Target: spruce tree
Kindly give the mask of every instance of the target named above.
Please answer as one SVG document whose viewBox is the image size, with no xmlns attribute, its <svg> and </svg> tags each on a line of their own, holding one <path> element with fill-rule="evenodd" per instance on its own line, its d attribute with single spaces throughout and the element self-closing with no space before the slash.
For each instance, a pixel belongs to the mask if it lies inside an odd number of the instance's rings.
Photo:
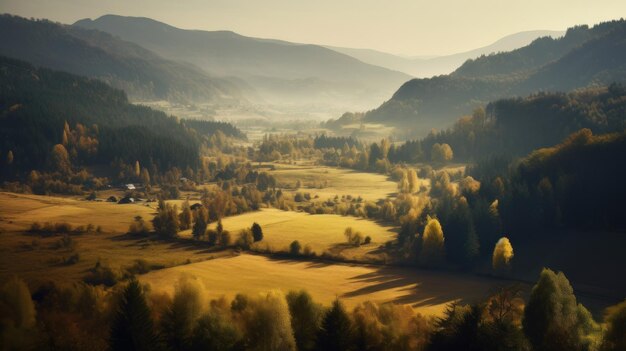
<svg viewBox="0 0 626 351">
<path fill-rule="evenodd" d="M 322 321 L 321 329 L 317 332 L 316 350 L 335 351 L 344 351 L 352 349 L 353 341 L 353 330 L 351 321 L 348 315 L 340 301 L 337 298 L 333 303 L 331 309 L 327 311 Z"/>
<path fill-rule="evenodd" d="M 111 350 L 158 350 L 159 346 L 149 308 L 140 285 L 136 280 L 131 280 L 123 291 L 117 310 L 112 322 L 109 341 Z"/>
</svg>

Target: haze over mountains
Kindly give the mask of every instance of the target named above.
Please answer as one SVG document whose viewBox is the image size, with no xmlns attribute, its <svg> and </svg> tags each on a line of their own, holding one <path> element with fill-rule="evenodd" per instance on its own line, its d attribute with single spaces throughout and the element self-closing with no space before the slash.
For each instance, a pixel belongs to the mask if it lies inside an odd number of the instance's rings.
<svg viewBox="0 0 626 351">
<path fill-rule="evenodd" d="M 151 51 L 132 43 L 124 41 L 103 32 L 58 24 L 43 20 L 35 21 L 3 14 L 0 18 L 0 55 L 25 60 L 33 64 L 99 79 L 117 88 L 122 89 L 134 100 L 168 100 L 176 102 L 188 102 L 239 103 L 245 100 L 242 91 L 245 87 L 241 82 L 210 76 L 200 69 L 189 64 L 164 59 Z"/>
<path fill-rule="evenodd" d="M 607 85 L 614 82 L 626 82 L 626 21 L 620 20 L 602 23 L 590 28 L 586 25 L 569 28 L 564 37 L 555 39 L 548 37 L 537 39 L 527 46 L 511 51 L 481 57 L 467 61 L 450 75 L 440 76 L 427 79 L 414 79 L 403 84 L 393 97 L 378 108 L 365 114 L 364 121 L 400 126 L 410 133 L 423 135 L 433 128 L 444 128 L 460 116 L 471 113 L 473 108 L 504 97 L 522 96 L 543 91 L 568 91 L 581 88 Z M 347 115 L 346 119 L 354 120 L 353 116 Z"/>
<path fill-rule="evenodd" d="M 370 106 L 377 101 L 382 102 L 401 84 L 411 77 L 406 74 L 364 63 L 351 57 L 317 45 L 298 44 L 282 41 L 247 37 L 228 31 L 206 31 L 181 29 L 147 18 L 128 17 L 107 15 L 94 20 L 86 19 L 75 22 L 74 27 L 89 28 L 107 32 L 151 50 L 168 59 L 192 63 L 213 75 L 239 77 L 251 84 L 263 99 L 271 103 L 308 104 L 318 104 L 348 106 Z"/>
<path fill-rule="evenodd" d="M 562 36 L 565 32 L 563 31 L 535 30 L 536 31 L 525 31 L 509 35 L 487 46 L 464 52 L 448 55 L 429 57 L 406 57 L 368 49 L 343 48 L 339 47 L 327 46 L 329 48 L 336 51 L 344 53 L 367 63 L 403 72 L 418 78 L 423 78 L 450 73 L 460 66 L 467 60 L 490 54 L 514 50 L 527 45 L 537 38 L 548 36 L 555 38 Z"/>
</svg>

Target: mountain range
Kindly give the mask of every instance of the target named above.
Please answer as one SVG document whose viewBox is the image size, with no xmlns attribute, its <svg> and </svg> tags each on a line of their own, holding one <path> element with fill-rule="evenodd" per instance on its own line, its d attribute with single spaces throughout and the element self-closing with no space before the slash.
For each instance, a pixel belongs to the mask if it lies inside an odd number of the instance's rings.
<svg viewBox="0 0 626 351">
<path fill-rule="evenodd" d="M 384 101 L 398 86 L 412 77 L 407 74 L 368 64 L 349 56 L 318 45 L 300 44 L 276 40 L 247 37 L 228 31 L 206 31 L 181 29 L 147 18 L 106 15 L 94 20 L 86 19 L 76 22 L 72 27 L 94 29 L 109 33 L 124 40 L 132 42 L 154 52 L 167 59 L 190 63 L 215 76 L 234 76 L 242 79 L 251 85 L 263 99 L 272 103 L 305 104 L 319 104 L 349 106 L 370 106 L 374 103 Z"/>
<path fill-rule="evenodd" d="M 122 89 L 134 100 L 166 100 L 178 102 L 191 102 L 238 103 L 244 100 L 245 84 L 234 80 L 211 76 L 202 70 L 190 64 L 165 59 L 147 49 L 125 41 L 103 32 L 55 23 L 45 20 L 31 20 L 9 15 L 0 15 L 0 55 L 27 61 L 38 66 L 50 68 L 99 79 L 117 88 Z"/>
<path fill-rule="evenodd" d="M 535 40 L 529 45 L 512 51 L 483 56 L 468 60 L 451 74 L 424 79 L 413 79 L 402 85 L 391 98 L 378 108 L 365 113 L 364 121 L 396 126 L 408 133 L 423 135 L 433 128 L 445 128 L 461 115 L 468 114 L 476 107 L 501 98 L 522 96 L 543 91 L 570 91 L 576 89 L 607 85 L 614 82 L 626 82 L 626 20 L 618 20 L 603 23 L 590 27 L 585 25 L 569 28 L 564 36 L 559 38 L 543 37 Z"/>
<path fill-rule="evenodd" d="M 535 39 L 543 37 L 551 37 L 556 38 L 561 36 L 566 32 L 562 31 L 537 30 L 533 31 L 526 31 L 513 34 L 506 36 L 487 46 L 464 52 L 448 55 L 429 57 L 408 57 L 396 55 L 369 49 L 361 49 L 326 46 L 329 48 L 353 57 L 367 63 L 403 72 L 418 78 L 423 78 L 450 73 L 459 67 L 467 60 L 490 54 L 509 51 L 528 45 Z"/>
</svg>

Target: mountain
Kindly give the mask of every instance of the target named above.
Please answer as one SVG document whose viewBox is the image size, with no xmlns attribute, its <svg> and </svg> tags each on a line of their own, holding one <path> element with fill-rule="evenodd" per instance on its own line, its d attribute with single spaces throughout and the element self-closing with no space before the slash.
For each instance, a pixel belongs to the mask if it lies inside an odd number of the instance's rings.
<svg viewBox="0 0 626 351">
<path fill-rule="evenodd" d="M 124 89 L 133 100 L 167 100 L 177 102 L 207 102 L 236 103 L 243 100 L 241 87 L 238 83 L 221 78 L 211 77 L 200 69 L 189 64 L 164 59 L 151 51 L 103 32 L 59 24 L 44 20 L 31 20 L 9 15 L 0 15 L 0 55 L 16 58 L 30 62 L 38 66 L 52 68 L 99 79 L 117 88 Z"/>
<path fill-rule="evenodd" d="M 483 56 L 466 62 L 451 74 L 427 79 L 414 79 L 403 84 L 389 100 L 376 109 L 365 113 L 364 121 L 400 126 L 408 133 L 423 135 L 432 128 L 444 128 L 458 116 L 470 113 L 473 109 L 488 102 L 508 97 L 521 96 L 541 91 L 568 91 L 580 88 L 607 85 L 613 82 L 626 82 L 626 20 L 618 20 L 599 24 L 591 28 L 587 26 L 579 26 L 568 29 L 565 36 L 555 39 L 547 37 L 537 39 L 527 46 L 509 52 Z"/>
<path fill-rule="evenodd" d="M 428 77 L 450 73 L 462 65 L 466 60 L 494 53 L 509 51 L 528 45 L 535 39 L 543 37 L 551 37 L 555 38 L 564 35 L 563 31 L 536 30 L 516 33 L 505 37 L 487 46 L 465 52 L 449 55 L 424 58 L 418 57 L 414 58 L 399 56 L 374 50 L 366 49 L 343 48 L 339 47 L 327 46 L 329 48 L 353 57 L 367 63 L 403 72 L 419 78 Z"/>
<path fill-rule="evenodd" d="M 246 37 L 230 31 L 208 31 L 180 29 L 148 18 L 129 17 L 106 15 L 94 20 L 86 19 L 75 22 L 74 27 L 94 29 L 110 33 L 123 39 L 140 45 L 168 59 L 189 62 L 214 75 L 239 77 L 252 85 L 260 95 L 271 102 L 338 104 L 344 106 L 354 105 L 369 106 L 385 99 L 402 83 L 412 78 L 406 74 L 364 63 L 354 58 L 317 45 L 298 44 L 283 41 Z"/>
</svg>

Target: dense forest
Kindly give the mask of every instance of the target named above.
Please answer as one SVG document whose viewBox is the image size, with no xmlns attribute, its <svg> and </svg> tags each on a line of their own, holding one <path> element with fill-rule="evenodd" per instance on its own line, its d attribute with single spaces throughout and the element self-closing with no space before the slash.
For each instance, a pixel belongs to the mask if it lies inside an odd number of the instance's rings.
<svg viewBox="0 0 626 351">
<path fill-rule="evenodd" d="M 477 196 L 492 201 L 497 198 L 505 232 L 515 235 L 543 228 L 559 228 L 625 231 L 626 227 L 622 204 L 626 191 L 623 180 L 626 176 L 626 165 L 621 161 L 626 153 L 626 132 L 594 136 L 589 129 L 583 129 L 568 137 L 563 143 L 553 147 L 539 149 L 534 151 L 517 163 L 485 161 L 470 169 L 468 173 L 482 184 Z"/>
<path fill-rule="evenodd" d="M 7 58 L 0 58 L 0 149 L 3 155 L 11 154 L 10 165 L 3 164 L 11 170 L 3 176 L 24 176 L 31 170 L 54 169 L 57 155 L 54 150 L 67 154 L 68 161 L 78 166 L 102 164 L 107 165 L 115 160 L 130 164 L 138 163 L 163 172 L 173 167 L 181 169 L 198 167 L 200 160 L 199 150 L 204 136 L 220 130 L 227 136 L 243 137 L 241 131 L 226 123 L 188 121 L 180 122 L 175 118 L 149 108 L 130 104 L 124 92 L 114 89 L 99 81 L 41 68 L 36 68 L 27 63 Z"/>
<path fill-rule="evenodd" d="M 466 162 L 488 157 L 492 155 L 522 156 L 535 149 L 554 145 L 562 141 L 569 135 L 583 128 L 589 128 L 593 133 L 600 134 L 621 131 L 626 128 L 626 119 L 624 115 L 626 108 L 626 89 L 623 85 L 613 84 L 606 88 L 597 88 L 577 91 L 569 93 L 539 93 L 523 98 L 502 99 L 489 103 L 485 109 L 480 108 L 474 111 L 473 115 L 461 118 L 449 129 L 438 132 L 432 132 L 425 138 L 419 141 L 421 150 L 430 150 L 435 143 L 449 144 L 454 151 L 454 160 Z M 415 144 L 407 143 L 398 149 L 415 148 Z M 412 162 L 413 158 L 405 158 L 401 161 Z M 406 153 L 415 156 L 416 151 Z"/>
</svg>

